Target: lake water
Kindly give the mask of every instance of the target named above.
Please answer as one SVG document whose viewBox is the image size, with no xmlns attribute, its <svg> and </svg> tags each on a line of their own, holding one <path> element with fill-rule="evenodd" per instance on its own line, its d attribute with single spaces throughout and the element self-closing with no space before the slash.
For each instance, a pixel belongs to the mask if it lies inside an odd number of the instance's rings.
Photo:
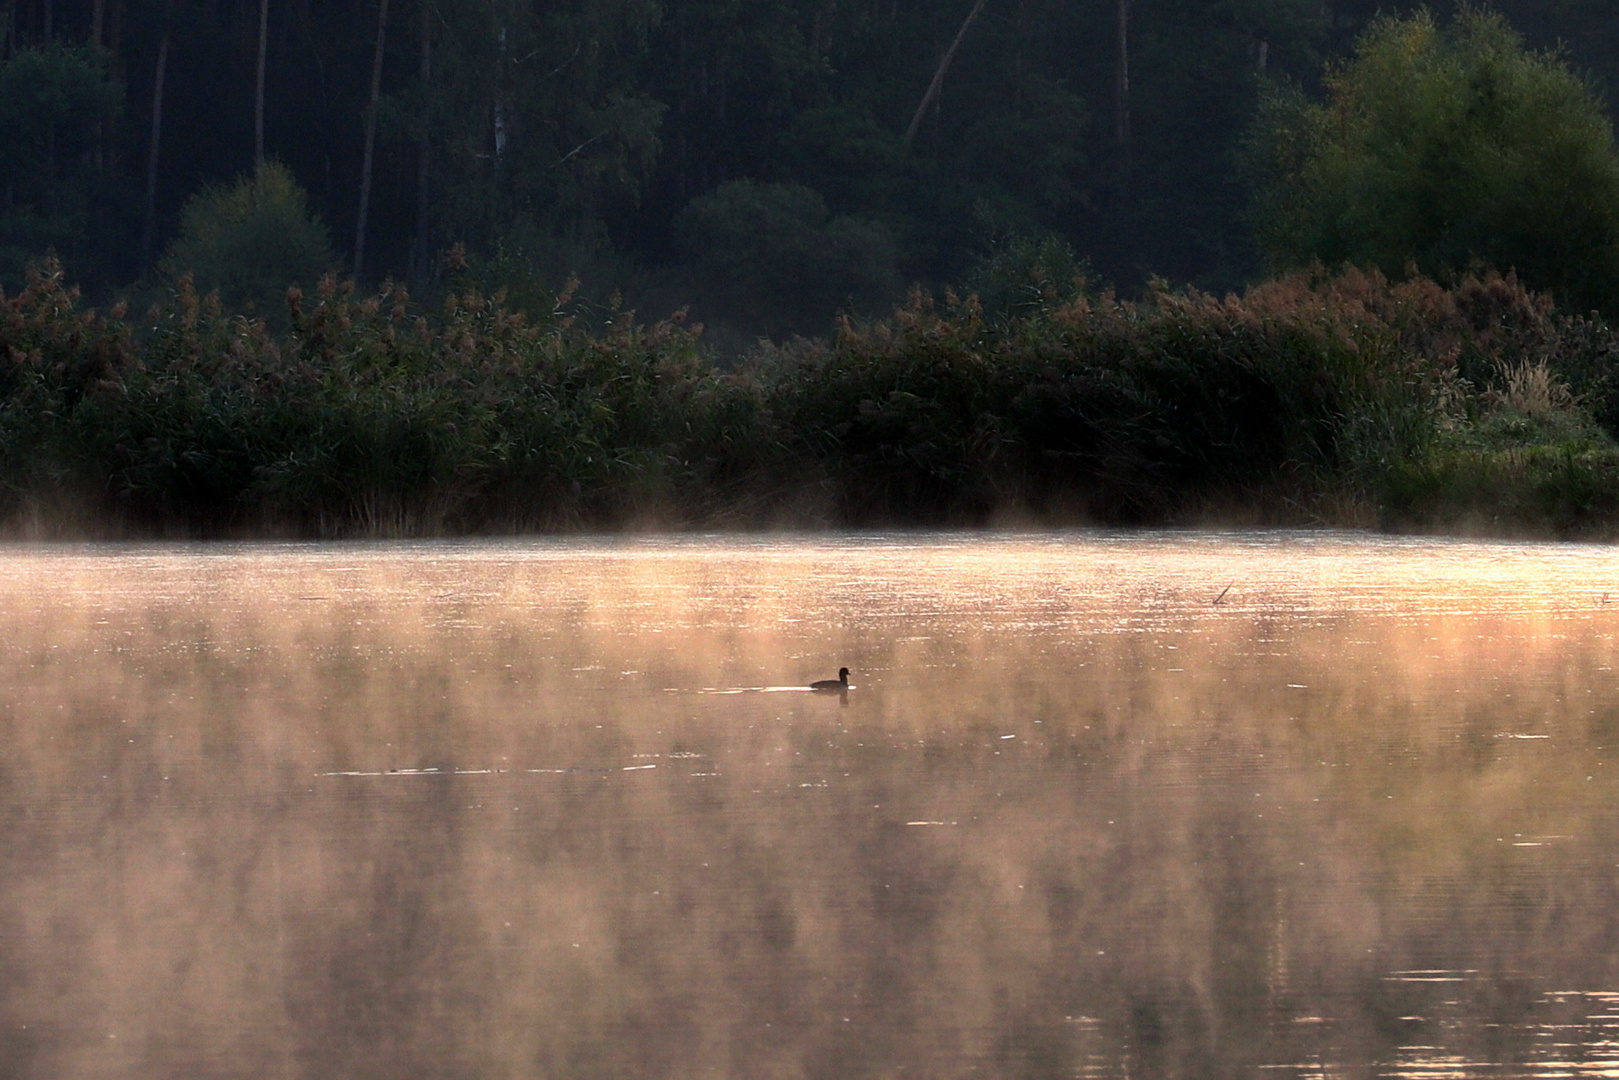
<svg viewBox="0 0 1619 1080">
<path fill-rule="evenodd" d="M 0 565 L 0 1077 L 188 1077 L 568 1078 L 1619 1077 L 1619 549 L 1292 533 L 1089 534 L 673 538 L 422 544 L 8 547 Z M 847 666 L 854 686 L 846 695 L 789 690 Z"/>
</svg>

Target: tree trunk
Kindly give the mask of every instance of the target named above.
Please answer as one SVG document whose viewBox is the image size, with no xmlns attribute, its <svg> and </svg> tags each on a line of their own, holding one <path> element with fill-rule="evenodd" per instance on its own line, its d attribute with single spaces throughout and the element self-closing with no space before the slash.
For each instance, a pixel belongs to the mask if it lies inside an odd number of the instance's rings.
<svg viewBox="0 0 1619 1080">
<path fill-rule="evenodd" d="M 170 40 L 169 28 L 166 24 L 160 45 L 153 88 L 151 128 L 147 168 L 142 247 L 143 264 L 151 265 L 156 232 L 155 212 L 162 119 L 163 94 Z"/>
<path fill-rule="evenodd" d="M 354 278 L 358 284 L 362 279 L 366 232 L 382 71 L 385 52 L 385 35 L 389 0 L 380 0 L 376 40 L 370 86 L 369 102 L 366 115 L 362 167 L 354 253 Z"/>
<path fill-rule="evenodd" d="M 94 48 L 101 48 L 103 41 L 103 32 L 105 21 L 105 8 L 106 0 L 93 0 L 89 44 Z M 93 163 L 97 171 L 105 167 L 106 124 L 99 118 L 95 124 L 93 135 Z"/>
<path fill-rule="evenodd" d="M 123 60 L 121 50 L 124 0 L 113 0 L 108 18 L 107 33 L 107 43 L 111 56 L 111 72 L 114 78 L 121 80 L 123 76 Z"/>
<path fill-rule="evenodd" d="M 419 119 L 417 175 L 416 232 L 412 255 L 412 285 L 419 293 L 424 291 L 430 278 L 432 249 L 429 227 L 430 203 L 429 195 L 432 51 L 431 47 L 432 11 L 428 0 L 419 0 L 420 49 L 419 76 L 421 99 Z"/>
<path fill-rule="evenodd" d="M 255 167 L 262 165 L 265 157 L 264 144 L 264 112 L 269 0 L 261 0 L 260 6 L 255 91 Z"/>
<path fill-rule="evenodd" d="M 497 59 L 496 96 L 494 104 L 494 158 L 497 169 L 504 163 L 507 141 L 507 135 L 504 93 L 505 87 L 505 63 L 507 48 L 507 29 L 503 26 L 498 30 L 497 43 Z"/>
<path fill-rule="evenodd" d="M 1133 161 L 1131 130 L 1129 65 L 1129 22 L 1130 0 L 1117 0 L 1116 76 L 1115 89 L 1115 144 L 1117 156 L 1115 197 L 1109 218 L 1116 250 L 1121 253 L 1135 251 Z"/>
<path fill-rule="evenodd" d="M 905 152 L 909 151 L 928 107 L 937 99 L 947 72 L 970 26 L 985 5 L 986 0 L 975 0 L 974 4 L 949 47 L 943 56 L 904 136 L 903 147 Z"/>
<path fill-rule="evenodd" d="M 1129 67 L 1129 16 L 1130 0 L 1117 0 L 1116 100 L 1115 105 L 1115 139 L 1123 147 L 1130 142 Z"/>
</svg>

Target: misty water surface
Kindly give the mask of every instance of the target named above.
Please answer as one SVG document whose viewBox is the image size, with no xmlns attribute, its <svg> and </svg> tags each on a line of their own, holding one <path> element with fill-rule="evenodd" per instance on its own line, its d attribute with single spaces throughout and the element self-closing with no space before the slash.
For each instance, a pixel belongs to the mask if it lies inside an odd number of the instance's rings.
<svg viewBox="0 0 1619 1080">
<path fill-rule="evenodd" d="M 1619 552 L 1601 547 L 1374 539 L 1347 534 L 1075 535 L 627 539 L 395 545 L 9 548 L 0 557 L 0 1077 L 602 1078 L 1619 1076 L 1619 809 L 1611 747 L 1619 735 Z M 777 689 L 832 675 L 854 670 L 847 696 Z"/>
</svg>

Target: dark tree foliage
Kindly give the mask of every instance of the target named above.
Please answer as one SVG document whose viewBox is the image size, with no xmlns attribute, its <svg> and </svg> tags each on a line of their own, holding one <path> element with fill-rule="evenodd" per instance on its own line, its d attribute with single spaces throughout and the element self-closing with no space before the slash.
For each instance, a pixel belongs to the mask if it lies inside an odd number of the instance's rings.
<svg viewBox="0 0 1619 1080">
<path fill-rule="evenodd" d="M 894 244 L 887 230 L 879 223 L 851 216 L 831 217 L 824 200 L 814 190 L 798 184 L 760 184 L 741 179 L 723 184 L 712 194 L 694 199 L 678 217 L 675 230 L 696 272 L 701 300 L 746 330 L 777 337 L 790 333 L 812 334 L 824 328 L 805 319 L 807 314 L 843 308 L 868 309 L 897 291 Z"/>
<path fill-rule="evenodd" d="M 104 129 L 116 120 L 122 96 L 121 87 L 107 76 L 107 55 L 91 46 L 42 45 L 18 49 L 0 64 L 0 225 L 0 281 L 14 286 L 22 280 L 28 260 L 52 249 L 93 269 L 106 257 L 98 248 L 117 237 L 108 213 L 122 197 L 116 178 L 97 166 Z"/>
<path fill-rule="evenodd" d="M 473 262 L 561 284 L 577 271 L 587 300 L 617 292 L 654 315 L 690 303 L 697 317 L 747 330 L 827 326 L 836 306 L 882 310 L 899 282 L 963 282 L 1018 245 L 1066 245 L 1101 279 L 1133 293 L 1155 274 L 1213 289 L 1241 286 L 1263 272 L 1236 152 L 1268 85 L 1285 81 L 1313 91 L 1324 61 L 1345 57 L 1377 11 L 1414 11 L 1416 4 L 1351 0 L 1132 0 L 1126 42 L 1129 130 L 1119 131 L 1117 0 L 986 0 L 970 22 L 971 0 L 390 0 L 366 223 L 365 277 L 432 284 L 431 262 L 459 242 Z M 375 0 L 55 0 L 14 0 L 0 0 L 0 279 L 16 286 L 25 259 L 54 249 L 94 296 L 154 280 L 155 261 L 182 227 L 182 209 L 201 189 L 226 187 L 253 173 L 261 11 L 268 13 L 264 43 L 264 149 L 308 194 L 310 211 L 342 241 L 355 237 L 379 18 Z M 717 288 L 713 275 L 738 253 L 693 249 L 724 190 L 744 180 L 760 191 L 807 190 L 826 210 L 821 226 L 842 238 L 845 268 L 783 292 L 791 263 Z M 1533 49 L 1564 45 L 1566 61 L 1599 92 L 1619 87 L 1619 22 L 1611 0 L 1501 0 L 1496 6 Z M 143 201 L 160 44 L 168 41 L 151 263 L 142 259 Z M 1455 4 L 1432 4 L 1442 23 Z"/>
</svg>

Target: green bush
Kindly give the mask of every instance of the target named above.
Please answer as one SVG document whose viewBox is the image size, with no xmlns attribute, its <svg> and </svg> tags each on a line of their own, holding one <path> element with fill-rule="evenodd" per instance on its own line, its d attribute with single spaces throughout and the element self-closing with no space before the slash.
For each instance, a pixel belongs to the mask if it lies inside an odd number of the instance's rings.
<svg viewBox="0 0 1619 1080">
<path fill-rule="evenodd" d="M 1327 102 L 1316 106 L 1295 91 L 1274 94 L 1256 130 L 1252 153 L 1261 180 L 1256 215 L 1258 236 L 1276 267 L 1361 265 L 1399 276 L 1414 266 L 1419 274 L 1453 278 L 1478 263 L 1516 272 L 1531 288 L 1551 291 L 1565 306 L 1619 312 L 1619 159 L 1609 121 L 1597 96 L 1555 55 L 1530 52 L 1500 16 L 1465 10 L 1442 29 L 1428 13 L 1380 19 L 1360 38 L 1354 58 L 1326 74 Z"/>
<path fill-rule="evenodd" d="M 1024 319 L 986 321 L 976 300 L 949 298 L 943 310 L 921 295 L 889 322 L 847 325 L 831 348 L 798 357 L 775 407 L 807 455 L 818 455 L 838 481 L 848 515 L 859 521 L 911 516 L 973 521 L 1007 506 L 1045 514 L 1062 505 L 1093 520 L 1162 521 L 1214 506 L 1303 505 L 1326 494 L 1365 493 L 1388 462 L 1421 453 L 1454 368 L 1403 345 L 1398 314 L 1416 301 L 1382 279 L 1360 275 L 1348 282 L 1295 277 L 1232 299 L 1157 290 L 1144 305 L 1085 294 Z"/>
<path fill-rule="evenodd" d="M 1066 242 L 1052 234 L 1038 237 L 1013 237 L 998 244 L 973 267 L 966 279 L 966 289 L 978 297 L 984 311 L 992 318 L 1005 320 L 1029 317 L 1073 300 L 1084 287 L 1088 269 Z"/>
<path fill-rule="evenodd" d="M 284 296 L 289 285 L 312 286 L 337 263 L 324 225 L 309 211 L 308 196 L 285 166 L 270 160 L 229 186 L 210 186 L 193 196 L 183 208 L 180 231 L 160 262 L 160 271 L 172 283 L 189 274 L 198 290 L 217 291 L 226 308 L 280 321 Z"/>
</svg>

